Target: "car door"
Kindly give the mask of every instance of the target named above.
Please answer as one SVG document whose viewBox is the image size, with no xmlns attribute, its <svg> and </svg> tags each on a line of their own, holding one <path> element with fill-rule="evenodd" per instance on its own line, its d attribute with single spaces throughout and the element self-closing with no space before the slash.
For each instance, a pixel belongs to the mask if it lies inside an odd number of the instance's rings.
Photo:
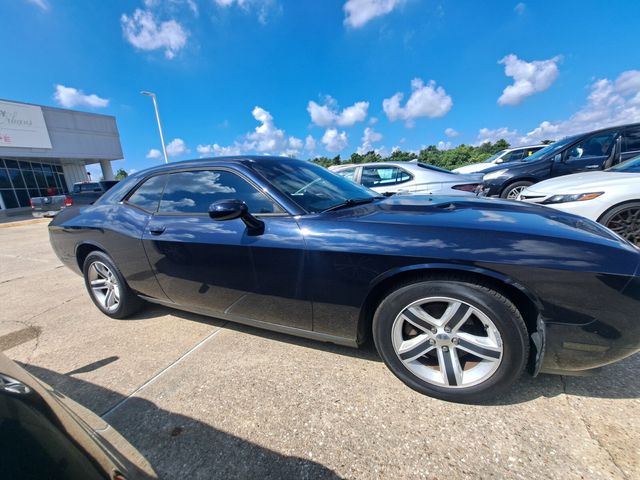
<svg viewBox="0 0 640 480">
<path fill-rule="evenodd" d="M 602 132 L 594 134 L 571 146 L 562 153 L 558 161 L 553 161 L 551 176 L 557 176 L 588 171 L 602 170 L 609 157 L 614 153 L 614 149 L 618 135 L 617 129 L 612 131 Z"/>
<path fill-rule="evenodd" d="M 172 301 L 182 305 L 227 317 L 285 325 L 311 329 L 311 304 L 301 286 L 300 278 L 304 261 L 304 242 L 297 222 L 269 197 L 239 173 L 227 168 L 177 171 L 170 173 L 157 211 L 149 222 L 143 236 L 143 243 L 150 263 L 163 290 Z M 249 211 L 266 223 L 262 235 L 253 235 L 240 218 L 217 222 L 208 216 L 208 206 L 218 200 L 240 199 L 247 204 Z"/>
<path fill-rule="evenodd" d="M 640 125 L 638 126 L 630 127 L 626 129 L 623 133 L 622 145 L 621 154 L 621 161 L 624 161 L 634 157 L 640 155 Z"/>
</svg>

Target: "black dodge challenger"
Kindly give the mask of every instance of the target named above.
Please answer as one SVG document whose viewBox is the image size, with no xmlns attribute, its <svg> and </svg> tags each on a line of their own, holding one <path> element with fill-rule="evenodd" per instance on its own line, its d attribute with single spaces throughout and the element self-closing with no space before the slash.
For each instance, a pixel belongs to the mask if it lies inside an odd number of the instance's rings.
<svg viewBox="0 0 640 480">
<path fill-rule="evenodd" d="M 124 318 L 135 312 L 145 300 L 224 319 L 337 344 L 358 346 L 371 334 L 381 358 L 399 379 L 421 393 L 450 401 L 475 402 L 493 396 L 510 386 L 526 368 L 531 372 L 581 373 L 625 358 L 640 349 L 640 250 L 594 222 L 544 207 L 504 201 L 459 197 L 402 196 L 385 198 L 311 163 L 287 158 L 247 156 L 179 162 L 136 173 L 114 187 L 90 207 L 63 210 L 50 224 L 50 239 L 55 252 L 66 265 L 83 275 L 92 302 L 109 317 Z"/>
</svg>

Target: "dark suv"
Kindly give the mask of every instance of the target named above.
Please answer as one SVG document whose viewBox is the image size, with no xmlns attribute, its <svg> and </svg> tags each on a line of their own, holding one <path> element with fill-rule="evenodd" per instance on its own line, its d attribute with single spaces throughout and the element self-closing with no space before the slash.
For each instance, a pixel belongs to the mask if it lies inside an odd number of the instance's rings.
<svg viewBox="0 0 640 480">
<path fill-rule="evenodd" d="M 523 189 L 535 183 L 550 178 L 580 172 L 604 169 L 640 154 L 640 123 L 628 125 L 619 126 L 567 137 L 540 150 L 530 156 L 504 166 L 499 166 L 486 170 L 483 179 L 483 185 L 480 196 L 497 196 L 514 200 Z"/>
</svg>

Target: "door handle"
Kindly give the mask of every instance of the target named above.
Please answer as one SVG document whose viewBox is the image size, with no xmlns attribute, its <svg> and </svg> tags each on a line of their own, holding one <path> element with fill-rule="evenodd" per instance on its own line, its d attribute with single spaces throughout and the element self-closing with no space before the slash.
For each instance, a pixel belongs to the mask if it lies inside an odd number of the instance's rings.
<svg viewBox="0 0 640 480">
<path fill-rule="evenodd" d="M 159 235 L 163 233 L 166 229 L 167 228 L 163 225 L 151 225 L 150 224 L 149 229 L 150 234 L 155 235 Z"/>
<path fill-rule="evenodd" d="M 584 168 L 591 170 L 598 169 L 600 168 L 600 165 L 589 165 Z"/>
</svg>

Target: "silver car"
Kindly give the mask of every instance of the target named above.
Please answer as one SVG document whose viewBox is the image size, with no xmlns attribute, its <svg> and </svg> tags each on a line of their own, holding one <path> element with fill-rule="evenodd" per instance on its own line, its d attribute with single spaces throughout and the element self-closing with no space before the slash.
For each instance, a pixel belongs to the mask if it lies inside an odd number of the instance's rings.
<svg viewBox="0 0 640 480">
<path fill-rule="evenodd" d="M 482 182 L 482 174 L 458 174 L 432 165 L 415 162 L 373 162 L 375 163 L 349 164 L 331 166 L 330 170 L 357 183 L 364 185 L 379 193 L 387 195 L 396 194 L 425 194 L 448 195 L 474 195 L 475 190 Z"/>
</svg>

